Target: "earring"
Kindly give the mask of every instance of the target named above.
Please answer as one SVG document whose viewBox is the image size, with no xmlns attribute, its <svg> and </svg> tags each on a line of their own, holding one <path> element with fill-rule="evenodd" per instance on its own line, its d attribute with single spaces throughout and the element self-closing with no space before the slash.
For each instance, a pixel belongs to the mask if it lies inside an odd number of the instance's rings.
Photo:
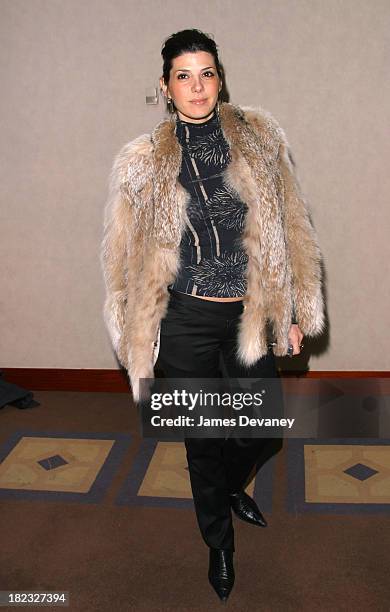
<svg viewBox="0 0 390 612">
<path fill-rule="evenodd" d="M 167 98 L 167 102 L 168 110 L 171 114 L 173 111 L 173 105 L 172 98 L 168 97 Z"/>
</svg>

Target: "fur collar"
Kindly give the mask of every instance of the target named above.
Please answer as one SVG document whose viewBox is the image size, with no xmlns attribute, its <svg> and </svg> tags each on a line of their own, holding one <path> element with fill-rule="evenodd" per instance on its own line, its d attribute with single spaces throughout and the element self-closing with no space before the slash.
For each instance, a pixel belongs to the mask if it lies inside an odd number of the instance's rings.
<svg viewBox="0 0 390 612">
<path fill-rule="evenodd" d="M 240 142 L 240 133 L 242 129 L 247 129 L 252 130 L 261 144 L 264 154 L 272 156 L 275 152 L 281 136 L 283 132 L 271 114 L 261 107 L 255 108 L 256 107 L 234 105 L 230 103 L 222 102 L 220 105 L 220 117 L 221 127 L 225 137 L 230 146 Z M 176 122 L 176 118 L 173 116 L 158 123 L 152 132 L 151 139 L 154 145 L 156 159 L 160 159 L 176 152 L 181 154 L 180 147 L 174 133 Z"/>
</svg>

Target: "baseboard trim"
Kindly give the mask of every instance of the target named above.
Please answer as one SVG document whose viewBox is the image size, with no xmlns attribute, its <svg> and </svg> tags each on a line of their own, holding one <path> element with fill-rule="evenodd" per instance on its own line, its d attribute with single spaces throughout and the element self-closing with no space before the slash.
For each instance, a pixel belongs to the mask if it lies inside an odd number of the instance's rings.
<svg viewBox="0 0 390 612">
<path fill-rule="evenodd" d="M 129 386 L 127 374 L 124 369 L 66 369 L 44 368 L 5 368 L 0 368 L 3 379 L 10 382 L 31 390 L 98 392 L 129 392 Z M 317 379 L 336 378 L 390 378 L 390 371 L 310 371 L 306 372 L 292 371 L 280 373 L 286 378 L 300 376 Z"/>
</svg>

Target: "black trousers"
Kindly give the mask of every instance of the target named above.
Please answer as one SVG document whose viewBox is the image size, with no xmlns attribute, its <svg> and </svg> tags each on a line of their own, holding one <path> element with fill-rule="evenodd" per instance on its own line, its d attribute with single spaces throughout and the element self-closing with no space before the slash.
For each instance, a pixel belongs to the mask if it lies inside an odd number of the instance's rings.
<svg viewBox="0 0 390 612">
<path fill-rule="evenodd" d="M 159 356 L 156 365 L 167 378 L 217 378 L 221 376 L 236 377 L 270 378 L 278 377 L 274 356 L 271 350 L 250 368 L 242 365 L 236 360 L 237 325 L 243 309 L 243 301 L 229 302 L 219 302 L 206 300 L 171 290 L 167 314 L 161 321 Z M 184 438 L 192 491 L 197 519 L 203 539 L 209 547 L 234 550 L 234 535 L 229 494 L 240 490 L 244 486 L 266 442 L 263 438 Z"/>
</svg>

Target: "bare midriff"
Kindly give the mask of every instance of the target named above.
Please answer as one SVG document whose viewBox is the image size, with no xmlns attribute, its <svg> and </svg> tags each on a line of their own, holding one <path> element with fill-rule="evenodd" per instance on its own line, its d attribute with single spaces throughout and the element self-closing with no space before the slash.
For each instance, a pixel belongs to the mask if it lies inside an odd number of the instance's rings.
<svg viewBox="0 0 390 612">
<path fill-rule="evenodd" d="M 192 297 L 195 297 L 201 299 L 210 301 L 227 302 L 231 302 L 242 301 L 244 297 L 244 296 L 222 298 L 205 296 L 195 295 L 191 294 Z M 181 293 L 183 292 L 179 292 L 177 293 Z"/>
</svg>

